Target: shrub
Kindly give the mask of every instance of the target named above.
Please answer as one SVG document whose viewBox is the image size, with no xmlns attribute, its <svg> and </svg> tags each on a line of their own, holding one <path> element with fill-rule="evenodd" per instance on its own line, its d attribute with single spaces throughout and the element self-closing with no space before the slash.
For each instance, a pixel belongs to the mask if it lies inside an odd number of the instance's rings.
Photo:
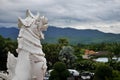
<svg viewBox="0 0 120 80">
<path fill-rule="evenodd" d="M 94 80 L 112 80 L 112 68 L 107 65 L 103 64 L 101 64 L 96 68 Z"/>
<path fill-rule="evenodd" d="M 116 70 L 113 70 L 113 77 L 112 75 L 113 79 L 114 80 L 120 80 L 120 72 Z"/>
<path fill-rule="evenodd" d="M 61 62 L 58 62 L 54 64 L 53 70 L 50 74 L 50 76 L 49 80 L 67 80 L 67 77 L 71 76 L 70 75 L 69 71 L 66 69 L 66 65 L 65 64 Z"/>
</svg>

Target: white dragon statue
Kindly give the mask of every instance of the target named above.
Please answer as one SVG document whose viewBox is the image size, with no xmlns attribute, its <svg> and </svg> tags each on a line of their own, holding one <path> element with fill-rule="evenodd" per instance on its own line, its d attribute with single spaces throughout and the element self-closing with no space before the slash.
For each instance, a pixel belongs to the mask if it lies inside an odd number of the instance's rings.
<svg viewBox="0 0 120 80">
<path fill-rule="evenodd" d="M 9 52 L 8 56 L 8 60 L 7 65 L 9 74 L 8 75 L 7 80 L 43 80 L 43 78 L 45 74 L 47 68 L 45 56 L 44 52 L 42 50 L 42 46 L 40 40 L 40 39 L 44 39 L 44 33 L 43 35 L 42 31 L 46 31 L 48 26 L 47 27 L 47 22 L 48 20 L 44 16 L 40 17 L 39 13 L 35 16 L 29 11 L 31 10 L 27 10 L 26 13 L 26 18 L 24 19 L 19 18 L 18 21 L 18 26 L 20 29 L 19 34 L 17 39 L 18 41 L 18 48 L 16 50 L 18 54 L 18 58 L 16 58 L 11 54 Z"/>
</svg>

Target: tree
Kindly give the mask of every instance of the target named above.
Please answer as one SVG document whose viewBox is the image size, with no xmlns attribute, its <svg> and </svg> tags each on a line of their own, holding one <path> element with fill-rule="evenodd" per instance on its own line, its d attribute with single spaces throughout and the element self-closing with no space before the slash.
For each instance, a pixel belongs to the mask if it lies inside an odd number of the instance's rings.
<svg viewBox="0 0 120 80">
<path fill-rule="evenodd" d="M 59 52 L 59 60 L 65 63 L 66 63 L 68 68 L 71 68 L 73 63 L 74 63 L 77 58 L 74 54 L 74 49 L 70 46 L 63 46 L 62 50 Z"/>
<path fill-rule="evenodd" d="M 70 75 L 69 71 L 67 69 L 65 64 L 61 62 L 56 62 L 54 65 L 53 70 L 50 74 L 49 80 L 67 80 L 67 77 L 71 76 Z"/>
<path fill-rule="evenodd" d="M 113 70 L 113 77 L 112 75 L 113 79 L 114 80 L 120 80 L 120 72 L 115 70 Z"/>
<path fill-rule="evenodd" d="M 67 46 L 69 43 L 67 39 L 65 38 L 60 38 L 59 40 L 58 38 L 58 43 L 63 46 Z"/>
<path fill-rule="evenodd" d="M 120 43 L 114 43 L 114 46 L 112 46 L 112 51 L 117 58 L 117 61 L 120 56 Z"/>
<path fill-rule="evenodd" d="M 96 63 L 94 61 L 88 60 L 82 60 L 78 62 L 77 65 L 77 70 L 86 71 L 91 71 L 95 70 L 96 66 Z"/>
<path fill-rule="evenodd" d="M 13 52 L 11 53 L 16 54 L 17 57 L 16 49 L 17 47 L 17 42 L 12 40 L 9 38 L 3 38 L 1 35 L 0 37 L 0 70 L 6 70 L 7 68 L 6 69 L 7 56 L 8 51 Z"/>
<path fill-rule="evenodd" d="M 93 80 L 113 80 L 112 77 L 113 73 L 112 75 L 112 68 L 109 66 L 105 64 L 101 64 L 96 68 L 95 75 L 95 76 Z"/>
<path fill-rule="evenodd" d="M 6 66 L 7 59 L 7 55 L 4 50 L 5 46 L 5 40 L 1 35 L 0 38 L 0 70 L 6 70 L 7 69 Z"/>
<path fill-rule="evenodd" d="M 50 44 L 47 43 L 43 44 L 43 51 L 45 54 L 45 56 L 47 60 L 48 69 L 52 68 L 53 67 L 53 63 L 54 65 L 58 60 L 59 62 L 58 56 L 59 58 L 59 52 L 61 48 L 62 47 L 58 44 Z"/>
</svg>

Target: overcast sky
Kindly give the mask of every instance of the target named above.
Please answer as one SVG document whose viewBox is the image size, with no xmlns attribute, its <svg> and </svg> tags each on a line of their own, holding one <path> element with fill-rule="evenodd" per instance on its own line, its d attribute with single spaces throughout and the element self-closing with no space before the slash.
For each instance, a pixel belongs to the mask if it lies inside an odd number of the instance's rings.
<svg viewBox="0 0 120 80">
<path fill-rule="evenodd" d="M 45 16 L 48 18 L 48 24 L 51 25 L 59 27 L 70 27 L 78 29 L 97 29 L 104 32 L 116 33 L 120 33 L 120 0 L 0 0 L 0 27 L 17 27 L 17 20 L 19 16 L 23 18 L 25 18 L 25 13 L 27 9 L 30 9 L 33 14 L 35 14 L 39 11 L 42 16 L 44 15 Z"/>
</svg>

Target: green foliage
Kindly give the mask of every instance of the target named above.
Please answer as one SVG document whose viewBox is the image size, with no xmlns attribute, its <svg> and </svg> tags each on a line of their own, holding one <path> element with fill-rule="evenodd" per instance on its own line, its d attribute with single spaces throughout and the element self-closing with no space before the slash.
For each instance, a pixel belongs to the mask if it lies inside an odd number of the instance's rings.
<svg viewBox="0 0 120 80">
<path fill-rule="evenodd" d="M 82 60 L 82 56 L 84 53 L 84 49 L 81 49 L 81 48 L 77 46 L 73 46 L 74 48 L 74 53 L 77 58 L 77 62 L 78 61 Z"/>
<path fill-rule="evenodd" d="M 15 41 L 13 41 L 9 38 L 3 38 L 1 35 L 0 37 L 0 70 L 6 70 L 7 68 L 6 69 L 7 56 L 8 51 L 9 51 L 15 55 L 17 56 L 16 50 L 17 46 L 17 42 Z"/>
<path fill-rule="evenodd" d="M 113 79 L 111 80 L 120 80 L 120 72 L 115 70 L 113 70 L 113 77 L 112 75 Z"/>
<path fill-rule="evenodd" d="M 110 65 L 112 66 L 114 70 L 116 70 L 120 71 L 120 62 L 115 61 L 113 64 Z"/>
<path fill-rule="evenodd" d="M 62 42 L 61 37 L 58 41 L 59 44 L 50 44 L 46 43 L 42 44 L 43 46 L 43 50 L 46 55 L 46 58 L 48 62 L 47 61 L 48 69 L 51 69 L 54 63 L 58 62 L 56 61 L 61 61 L 66 63 L 67 65 L 67 66 L 71 67 L 73 66 L 74 68 L 81 69 L 78 67 L 82 67 L 78 64 L 82 62 L 80 61 L 83 61 L 82 64 L 84 63 L 83 58 L 82 60 L 82 55 L 83 55 L 86 49 L 94 50 L 97 51 L 101 50 L 102 51 L 106 51 L 114 54 L 109 54 L 103 55 L 101 55 L 109 58 L 109 62 L 113 61 L 112 58 L 115 54 L 114 55 L 115 50 L 119 51 L 117 47 L 115 47 L 113 46 L 120 45 L 120 43 L 104 43 L 88 44 L 80 44 L 76 45 L 72 46 L 74 45 L 70 46 L 73 48 L 69 48 L 65 50 L 62 49 L 62 48 L 64 44 L 64 37 Z M 89 66 L 86 64 L 87 68 L 83 68 L 86 70 L 90 70 L 93 69 L 91 70 L 95 69 L 93 65 L 92 64 Z M 73 54 L 77 57 L 77 60 L 74 61 L 74 56 L 72 60 L 71 58 L 70 60 L 70 55 L 69 57 L 68 53 Z M 60 52 L 63 53 L 67 53 L 67 55 L 62 56 L 60 60 Z M 118 67 L 110 66 L 117 70 L 119 70 L 119 69 Z M 66 38 L 65 43 L 67 40 Z M 90 61 L 89 65 L 91 63 Z M 93 61 L 92 63 L 94 63 Z M 90 66 L 92 65 L 92 67 Z M 116 64 L 115 66 L 117 66 Z M 118 54 L 119 56 L 119 53 Z M 72 61 L 73 60 L 73 63 Z"/>
<path fill-rule="evenodd" d="M 111 80 L 120 80 L 120 76 L 117 74 L 120 74 L 120 62 L 117 62 L 118 58 L 119 56 L 120 58 L 120 43 L 118 42 L 105 43 L 100 43 L 84 44 L 80 44 L 72 46 L 67 46 L 69 45 L 69 41 L 65 38 L 61 38 L 59 39 L 57 44 L 50 44 L 46 43 L 42 44 L 43 48 L 43 52 L 45 53 L 45 56 L 47 60 L 48 69 L 51 69 L 56 62 L 61 61 L 62 61 L 66 63 L 67 67 L 69 66 L 78 70 L 85 70 L 89 71 L 94 70 L 96 69 L 96 73 L 98 73 L 94 76 L 96 77 L 94 78 L 99 78 L 99 76 L 96 76 L 97 75 L 103 76 L 99 79 L 106 80 L 110 80 L 110 76 L 109 77 L 107 73 L 109 73 L 109 75 L 111 75 L 111 68 L 110 68 L 111 66 L 113 70 L 114 69 L 112 76 L 114 79 Z M 1 35 L 0 37 L 0 70 L 4 70 L 8 69 L 6 67 L 7 55 L 8 51 L 9 51 L 15 55 L 16 57 L 17 55 L 16 50 L 17 46 L 17 42 L 12 40 L 9 38 L 3 38 Z M 105 55 L 105 56 L 109 58 L 109 62 L 107 64 L 110 66 L 106 66 L 105 64 L 101 66 L 101 64 L 97 62 L 94 62 L 90 60 L 83 60 L 82 57 L 83 54 L 86 49 L 97 51 L 108 51 L 112 53 L 113 54 Z M 66 75 L 64 74 L 68 72 L 67 71 L 62 69 L 64 69 L 67 68 L 60 65 L 62 64 L 58 65 L 58 71 L 54 70 L 51 74 L 56 76 L 51 80 L 62 80 L 58 78 L 60 77 L 55 78 L 57 76 L 64 76 Z M 117 60 L 113 60 L 112 57 L 115 56 L 116 56 Z M 63 55 L 60 59 L 60 54 L 66 54 L 64 55 Z M 63 49 L 62 48 L 63 46 L 67 47 Z M 65 71 L 66 72 L 60 72 L 61 70 Z M 77 55 L 77 60 L 75 60 L 75 59 Z M 59 72 L 59 73 L 56 72 L 60 71 Z M 104 68 L 99 68 L 102 67 Z M 101 73 L 102 75 L 99 74 Z M 62 75 L 63 73 L 64 75 Z"/>
<path fill-rule="evenodd" d="M 101 65 L 97 65 L 99 66 L 96 68 L 94 80 L 112 80 L 112 74 L 113 76 L 112 72 L 112 68 L 107 65 L 103 64 L 99 64 Z"/>
<path fill-rule="evenodd" d="M 45 54 L 45 56 L 47 60 L 48 65 L 48 69 L 52 68 L 53 64 L 57 62 L 58 60 L 59 62 L 58 56 L 59 58 L 59 52 L 61 48 L 61 45 L 57 44 L 50 44 L 46 43 L 41 45 L 43 45 L 43 51 Z"/>
<path fill-rule="evenodd" d="M 58 72 L 55 70 L 54 70 L 50 73 L 51 77 L 50 75 L 49 80 L 60 80 Z"/>
<path fill-rule="evenodd" d="M 75 63 L 75 61 L 77 58 L 74 54 L 74 49 L 70 46 L 63 46 L 62 50 L 60 50 L 59 55 L 59 60 L 65 63 L 66 63 L 68 68 L 71 68 L 73 63 Z"/>
<path fill-rule="evenodd" d="M 96 67 L 96 63 L 90 60 L 82 60 L 78 62 L 76 68 L 78 69 L 76 70 L 85 71 L 94 71 Z"/>
<path fill-rule="evenodd" d="M 49 80 L 67 80 L 67 77 L 71 76 L 70 75 L 69 71 L 66 69 L 66 65 L 65 64 L 61 62 L 58 62 L 54 64 L 53 70 L 50 74 L 50 76 Z"/>
<path fill-rule="evenodd" d="M 58 63 L 55 63 L 53 68 L 55 69 L 53 70 L 59 71 L 57 72 L 64 71 L 66 69 L 66 65 L 65 64 L 61 62 L 56 62 Z"/>
<path fill-rule="evenodd" d="M 120 43 L 112 43 L 115 45 L 111 47 L 111 52 L 113 52 L 116 57 L 120 57 Z"/>
<path fill-rule="evenodd" d="M 67 46 L 69 43 L 67 39 L 65 38 L 60 38 L 59 40 L 58 38 L 58 43 L 63 46 Z"/>
</svg>

